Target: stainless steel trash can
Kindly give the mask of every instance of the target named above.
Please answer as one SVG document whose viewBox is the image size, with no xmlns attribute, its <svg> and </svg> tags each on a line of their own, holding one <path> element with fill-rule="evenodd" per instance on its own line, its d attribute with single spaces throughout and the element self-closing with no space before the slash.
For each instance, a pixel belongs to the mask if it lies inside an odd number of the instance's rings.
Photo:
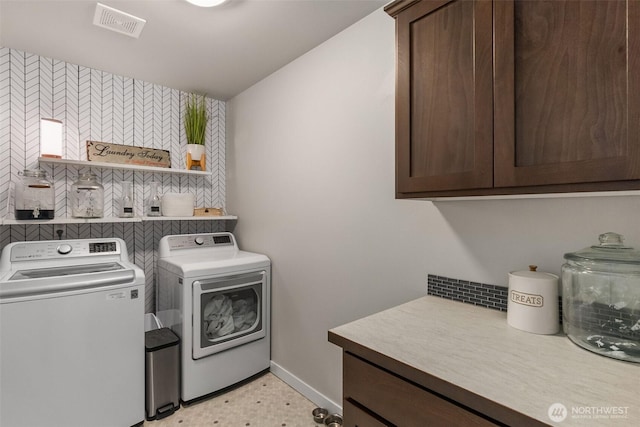
<svg viewBox="0 0 640 427">
<path fill-rule="evenodd" d="M 180 377 L 179 360 L 179 337 L 172 332 L 170 328 L 161 328 L 145 332 L 145 361 L 146 383 L 145 389 L 146 395 L 146 415 L 148 420 L 160 419 L 172 414 L 180 407 L 179 398 Z"/>
</svg>

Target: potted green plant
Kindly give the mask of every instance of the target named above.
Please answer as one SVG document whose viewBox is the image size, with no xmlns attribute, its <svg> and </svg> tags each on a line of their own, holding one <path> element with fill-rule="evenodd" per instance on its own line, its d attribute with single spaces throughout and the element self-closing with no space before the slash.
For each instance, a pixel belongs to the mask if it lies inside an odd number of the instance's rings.
<svg viewBox="0 0 640 427">
<path fill-rule="evenodd" d="M 204 95 L 189 94 L 185 102 L 184 124 L 187 141 L 187 169 L 191 169 L 194 166 L 200 166 L 201 170 L 205 170 L 205 156 L 204 151 L 205 137 L 208 120 L 205 99 Z"/>
</svg>

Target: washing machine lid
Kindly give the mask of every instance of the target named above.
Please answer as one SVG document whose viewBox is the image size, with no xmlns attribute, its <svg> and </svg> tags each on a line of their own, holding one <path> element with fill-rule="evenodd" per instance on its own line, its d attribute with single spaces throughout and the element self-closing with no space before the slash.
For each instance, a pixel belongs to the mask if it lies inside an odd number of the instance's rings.
<svg viewBox="0 0 640 427">
<path fill-rule="evenodd" d="M 9 299 L 14 298 L 39 298 L 71 291 L 88 291 L 99 288 L 118 288 L 137 284 L 135 270 L 129 269 L 122 269 L 116 271 L 112 270 L 101 272 L 85 273 L 72 275 L 58 276 L 49 276 L 41 275 L 35 278 L 22 278 L 23 272 L 18 272 L 11 277 L 6 281 L 0 281 L 0 301 L 5 302 Z"/>
<path fill-rule="evenodd" d="M 39 268 L 20 270 L 15 271 L 9 278 L 8 281 L 29 279 L 52 278 L 57 277 L 91 273 L 98 273 L 112 271 L 123 270 L 126 268 L 117 262 L 109 262 L 107 263 L 66 266 L 61 267 L 45 268 Z"/>
</svg>

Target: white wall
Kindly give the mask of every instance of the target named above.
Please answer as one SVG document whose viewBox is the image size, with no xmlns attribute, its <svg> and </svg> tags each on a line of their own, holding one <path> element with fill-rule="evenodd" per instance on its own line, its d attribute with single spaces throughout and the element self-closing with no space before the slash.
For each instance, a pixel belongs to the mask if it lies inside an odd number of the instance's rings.
<svg viewBox="0 0 640 427">
<path fill-rule="evenodd" d="M 227 106 L 227 203 L 229 212 L 239 215 L 236 234 L 243 249 L 267 253 L 273 260 L 272 329 L 272 362 L 332 401 L 341 402 L 341 350 L 327 342 L 327 329 L 424 295 L 428 273 L 506 286 L 508 272 L 536 263 L 541 271 L 559 272 L 564 253 L 596 243 L 599 232 L 616 231 L 625 235 L 628 242 L 640 246 L 640 196 L 439 202 L 394 200 L 394 20 L 379 10 L 288 65 L 230 101 Z"/>
</svg>

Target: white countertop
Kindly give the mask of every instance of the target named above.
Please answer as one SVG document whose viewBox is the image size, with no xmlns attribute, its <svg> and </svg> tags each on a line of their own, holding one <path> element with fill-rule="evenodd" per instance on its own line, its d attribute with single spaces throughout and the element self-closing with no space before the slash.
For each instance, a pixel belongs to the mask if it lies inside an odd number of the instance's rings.
<svg viewBox="0 0 640 427">
<path fill-rule="evenodd" d="M 553 425 L 608 426 L 621 426 L 640 425 L 640 364 L 610 359 L 585 350 L 572 343 L 564 334 L 550 335 L 538 335 L 518 330 L 507 325 L 506 313 L 431 296 L 427 296 L 333 329 L 332 333 L 367 348 L 542 422 Z M 567 410 L 567 418 L 561 422 L 553 422 L 547 413 L 553 404 L 562 404 Z"/>
</svg>

